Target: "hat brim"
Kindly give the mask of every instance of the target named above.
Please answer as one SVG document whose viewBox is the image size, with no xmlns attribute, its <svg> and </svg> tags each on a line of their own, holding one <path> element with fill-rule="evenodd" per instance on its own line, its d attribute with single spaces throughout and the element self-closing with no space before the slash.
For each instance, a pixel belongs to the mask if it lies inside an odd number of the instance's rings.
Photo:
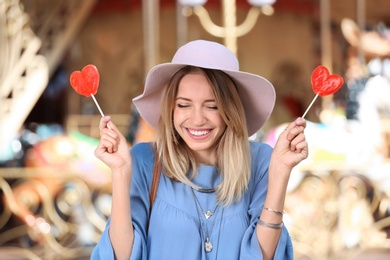
<svg viewBox="0 0 390 260">
<path fill-rule="evenodd" d="M 237 87 L 239 95 L 245 111 L 248 131 L 249 136 L 253 135 L 263 126 L 270 116 L 274 108 L 276 96 L 274 88 L 268 80 L 258 75 L 240 71 L 235 71 L 220 69 L 232 78 Z M 143 119 L 154 128 L 156 127 L 160 116 L 160 105 L 163 88 L 167 85 L 171 77 L 179 70 L 189 64 L 164 63 L 156 66 L 151 69 L 146 78 L 144 92 L 133 99 L 135 105 Z M 212 69 L 216 69 L 205 67 L 201 68 Z"/>
</svg>

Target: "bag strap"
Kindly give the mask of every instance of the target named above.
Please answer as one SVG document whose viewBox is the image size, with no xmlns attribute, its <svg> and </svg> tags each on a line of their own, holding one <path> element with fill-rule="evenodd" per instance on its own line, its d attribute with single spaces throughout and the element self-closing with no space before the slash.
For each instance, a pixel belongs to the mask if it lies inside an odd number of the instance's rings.
<svg viewBox="0 0 390 260">
<path fill-rule="evenodd" d="M 151 211 L 151 210 L 157 194 L 158 186 L 160 178 L 161 170 L 161 163 L 158 155 L 156 151 L 155 153 L 154 165 L 153 169 L 152 182 L 149 195 L 150 207 L 150 213 Z"/>
</svg>

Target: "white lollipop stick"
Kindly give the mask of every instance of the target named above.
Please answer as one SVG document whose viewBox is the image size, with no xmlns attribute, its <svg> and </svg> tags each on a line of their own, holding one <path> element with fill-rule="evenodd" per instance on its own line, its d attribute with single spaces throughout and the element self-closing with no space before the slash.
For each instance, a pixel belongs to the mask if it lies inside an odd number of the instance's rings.
<svg viewBox="0 0 390 260">
<path fill-rule="evenodd" d="M 91 94 L 91 96 L 97 107 L 102 117 L 104 117 L 105 116 L 102 111 L 98 103 L 93 94 Z M 107 127 L 111 130 L 111 128 L 107 123 Z"/>
<path fill-rule="evenodd" d="M 314 97 L 312 101 L 304 113 L 302 117 L 303 118 L 304 118 L 311 107 L 312 106 L 319 95 L 318 92 L 315 97 Z"/>
</svg>

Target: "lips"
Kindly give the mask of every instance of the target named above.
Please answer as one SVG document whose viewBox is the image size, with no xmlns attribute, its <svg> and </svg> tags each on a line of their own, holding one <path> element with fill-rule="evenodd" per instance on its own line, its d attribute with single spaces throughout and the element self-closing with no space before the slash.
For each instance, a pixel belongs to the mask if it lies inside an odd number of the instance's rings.
<svg viewBox="0 0 390 260">
<path fill-rule="evenodd" d="M 201 130 L 191 129 L 187 129 L 187 131 L 191 137 L 195 138 L 196 139 L 203 139 L 209 136 L 212 131 L 211 129 L 206 129 L 208 130 L 203 129 Z"/>
</svg>

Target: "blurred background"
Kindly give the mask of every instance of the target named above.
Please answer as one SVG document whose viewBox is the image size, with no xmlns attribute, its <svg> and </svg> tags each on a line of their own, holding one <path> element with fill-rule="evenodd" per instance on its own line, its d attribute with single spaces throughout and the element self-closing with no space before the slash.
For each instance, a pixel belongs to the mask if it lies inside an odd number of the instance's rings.
<svg viewBox="0 0 390 260">
<path fill-rule="evenodd" d="M 169 62 L 177 48 L 188 41 L 201 38 L 223 43 L 237 55 L 242 70 L 262 75 L 274 84 L 277 94 L 275 110 L 267 123 L 252 139 L 273 145 L 284 124 L 303 114 L 315 96 L 311 87 L 311 72 L 319 65 L 324 65 L 333 73 L 341 75 L 345 83 L 335 95 L 317 98 L 306 117 L 308 124 L 306 132 L 310 147 L 310 157 L 293 170 L 289 185 L 284 220 L 292 237 L 296 259 L 390 259 L 390 152 L 390 4 L 388 0 L 211 0 L 0 0 L 0 259 L 88 259 L 93 247 L 98 241 L 110 213 L 111 199 L 111 177 L 107 167 L 95 158 L 93 153 L 98 141 L 98 123 L 101 116 L 93 100 L 78 94 L 70 87 L 69 76 L 75 70 L 81 70 L 86 64 L 94 64 L 100 72 L 100 85 L 95 97 L 104 113 L 111 116 L 127 139 L 130 147 L 138 142 L 153 140 L 153 131 L 140 117 L 131 103 L 132 98 L 142 93 L 145 75 L 150 68 L 158 63 Z"/>
</svg>

